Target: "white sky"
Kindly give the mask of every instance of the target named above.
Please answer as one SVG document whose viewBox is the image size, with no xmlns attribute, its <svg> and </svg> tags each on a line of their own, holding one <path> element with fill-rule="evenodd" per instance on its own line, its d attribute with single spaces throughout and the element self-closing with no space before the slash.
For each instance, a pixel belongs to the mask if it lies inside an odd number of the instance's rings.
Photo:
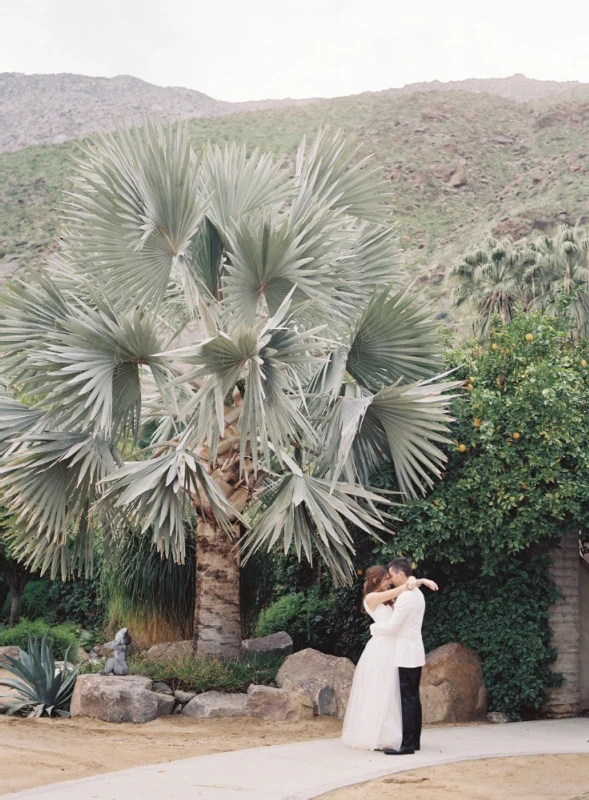
<svg viewBox="0 0 589 800">
<path fill-rule="evenodd" d="M 66 72 L 109 77 L 126 73 L 158 85 L 190 87 L 219 99 L 234 101 L 275 97 L 339 96 L 430 80 L 458 80 L 470 77 L 503 77 L 519 72 L 539 79 L 589 81 L 589 1 L 581 0 L 407 0 L 99 0 L 0 0 L 0 72 L 49 73 Z"/>
</svg>

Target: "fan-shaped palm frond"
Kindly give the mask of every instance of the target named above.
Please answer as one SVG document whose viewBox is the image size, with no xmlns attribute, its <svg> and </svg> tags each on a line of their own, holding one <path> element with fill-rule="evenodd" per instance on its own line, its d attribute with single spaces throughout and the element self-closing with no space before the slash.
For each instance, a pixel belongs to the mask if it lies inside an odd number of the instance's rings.
<svg viewBox="0 0 589 800">
<path fill-rule="evenodd" d="M 311 563 L 314 547 L 328 566 L 337 583 L 342 584 L 349 582 L 352 572 L 353 539 L 346 525 L 356 526 L 370 535 L 375 535 L 375 529 L 385 531 L 388 514 L 376 510 L 375 504 L 391 504 L 385 498 L 356 484 L 336 483 L 332 485 L 328 481 L 305 474 L 292 460 L 284 455 L 291 472 L 281 476 L 267 488 L 268 495 L 260 497 L 262 508 L 253 521 L 251 530 L 245 537 L 243 543 L 245 560 L 262 547 L 269 551 L 281 540 L 285 553 L 293 546 L 299 558 L 304 554 Z"/>
<path fill-rule="evenodd" d="M 141 129 L 119 130 L 116 137 L 102 134 L 83 147 L 77 174 L 67 207 L 68 234 L 80 269 L 87 275 L 99 275 L 113 287 L 113 295 L 124 307 L 131 299 L 144 306 L 159 302 L 164 294 L 173 268 L 181 268 L 192 240 L 198 229 L 209 202 L 207 191 L 198 181 L 199 163 L 189 145 L 185 125 L 165 128 L 159 123 L 147 119 Z"/>
<path fill-rule="evenodd" d="M 0 490 L 11 521 L 9 536 L 15 555 L 33 569 L 50 570 L 52 577 L 59 571 L 66 577 L 74 566 L 90 570 L 92 554 L 85 545 L 92 531 L 90 506 L 99 497 L 99 483 L 116 468 L 116 459 L 108 442 L 100 435 L 62 431 L 35 433 L 20 440 L 20 446 L 0 470 Z"/>
<path fill-rule="evenodd" d="M 392 296 L 386 288 L 374 296 L 367 306 L 354 331 L 347 361 L 347 370 L 360 384 L 372 392 L 378 391 L 384 386 L 399 381 L 407 383 L 434 375 L 440 368 L 440 350 L 435 324 L 424 308 L 416 303 L 414 299 L 403 290 Z"/>
</svg>

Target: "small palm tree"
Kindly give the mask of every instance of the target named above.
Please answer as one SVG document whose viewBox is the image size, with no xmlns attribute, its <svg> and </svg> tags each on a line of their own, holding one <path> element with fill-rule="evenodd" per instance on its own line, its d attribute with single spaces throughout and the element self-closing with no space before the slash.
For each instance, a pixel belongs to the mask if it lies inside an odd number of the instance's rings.
<svg viewBox="0 0 589 800">
<path fill-rule="evenodd" d="M 482 246 L 470 250 L 454 265 L 449 274 L 455 285 L 453 292 L 454 305 L 459 306 L 467 303 L 472 305 L 476 315 L 473 327 L 476 335 L 484 338 L 489 335 L 492 317 L 498 314 L 505 323 L 509 323 L 513 318 L 518 307 L 527 309 L 533 289 L 532 281 L 527 280 L 530 265 L 534 263 L 534 251 L 526 246 L 516 246 L 508 239 L 499 240 L 489 236 Z"/>
<path fill-rule="evenodd" d="M 536 254 L 534 263 L 529 270 L 529 280 L 535 282 L 537 288 L 533 300 L 533 309 L 546 311 L 559 317 L 564 312 L 571 320 L 577 336 L 585 338 L 589 337 L 589 238 L 583 230 L 562 225 L 554 237 L 542 236 L 533 244 Z"/>
<path fill-rule="evenodd" d="M 281 545 L 310 560 L 317 551 L 339 584 L 352 580 L 353 526 L 370 535 L 388 529 L 387 499 L 369 488 L 369 477 L 385 459 L 393 462 L 401 489 L 408 494 L 424 491 L 445 459 L 438 445 L 446 440 L 450 383 L 440 379 L 436 330 L 420 305 L 399 289 L 398 251 L 389 216 L 385 182 L 340 134 L 322 130 L 309 148 L 303 139 L 293 170 L 265 155 L 236 147 L 191 149 L 184 130 L 147 122 L 142 128 L 101 136 L 85 147 L 66 207 L 63 253 L 31 281 L 15 280 L 2 297 L 0 335 L 6 393 L 0 399 L 0 445 L 4 451 L 0 488 L 11 516 L 11 542 L 17 554 L 31 566 L 65 575 L 72 569 L 91 569 L 94 536 L 101 535 L 105 546 L 138 524 L 161 554 L 180 562 L 185 558 L 186 520 L 195 517 L 197 578 L 194 634 L 197 651 L 233 656 L 240 647 L 239 562 L 258 549 Z M 145 422 L 156 428 L 147 447 L 137 446 Z"/>
</svg>

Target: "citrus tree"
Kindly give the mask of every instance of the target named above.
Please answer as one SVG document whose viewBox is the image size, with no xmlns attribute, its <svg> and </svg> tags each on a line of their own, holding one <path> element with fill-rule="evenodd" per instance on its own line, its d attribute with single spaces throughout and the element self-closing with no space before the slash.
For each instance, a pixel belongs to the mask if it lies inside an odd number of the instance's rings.
<svg viewBox="0 0 589 800">
<path fill-rule="evenodd" d="M 422 491 L 436 476 L 445 457 L 438 445 L 445 442 L 450 383 L 435 377 L 439 371 L 437 333 L 420 304 L 399 289 L 398 253 L 383 179 L 339 133 L 320 132 L 311 146 L 301 143 L 293 170 L 266 155 L 231 146 L 194 152 L 182 127 L 165 129 L 149 120 L 143 127 L 97 138 L 84 147 L 64 212 L 63 249 L 43 273 L 13 282 L 1 299 L 0 342 L 5 393 L 0 399 L 0 437 L 4 452 L 0 486 L 10 514 L 12 547 L 30 566 L 53 572 L 91 568 L 94 537 L 99 533 L 105 545 L 138 525 L 162 555 L 183 562 L 187 521 L 195 516 L 197 576 L 194 635 L 197 651 L 233 656 L 240 646 L 239 558 L 279 543 L 309 560 L 318 552 L 338 584 L 351 580 L 353 547 L 349 524 L 369 533 L 388 530 L 387 500 L 368 486 L 369 477 L 384 459 L 393 462 L 401 489 L 409 495 Z M 148 445 L 138 446 L 145 422 L 152 426 Z"/>
</svg>

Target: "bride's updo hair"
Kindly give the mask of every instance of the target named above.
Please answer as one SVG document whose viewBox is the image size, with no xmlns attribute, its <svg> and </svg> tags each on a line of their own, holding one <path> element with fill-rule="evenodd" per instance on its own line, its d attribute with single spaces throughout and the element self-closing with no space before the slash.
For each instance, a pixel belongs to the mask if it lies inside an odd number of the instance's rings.
<svg viewBox="0 0 589 800">
<path fill-rule="evenodd" d="M 365 597 L 369 594 L 380 589 L 380 585 L 385 578 L 389 577 L 389 573 L 387 568 L 381 565 L 376 565 L 368 568 L 366 574 L 363 590 L 363 597 Z"/>
</svg>

